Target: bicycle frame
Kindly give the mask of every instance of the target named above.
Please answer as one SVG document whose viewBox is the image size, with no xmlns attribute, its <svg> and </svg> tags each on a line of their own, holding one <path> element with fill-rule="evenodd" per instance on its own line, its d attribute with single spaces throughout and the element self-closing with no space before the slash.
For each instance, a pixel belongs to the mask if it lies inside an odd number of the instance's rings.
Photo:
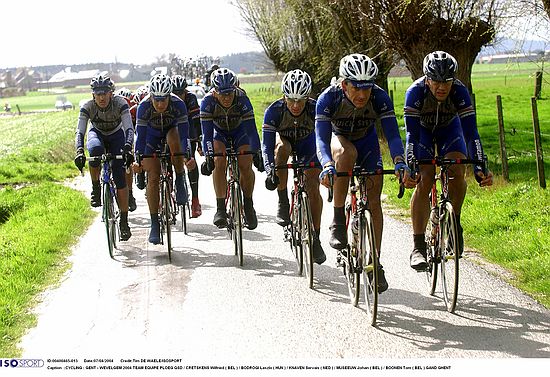
<svg viewBox="0 0 550 377">
<path fill-rule="evenodd" d="M 242 192 L 240 186 L 240 175 L 238 163 L 238 156 L 250 154 L 255 154 L 255 152 L 249 151 L 235 151 L 233 140 L 229 139 L 229 144 L 226 148 L 226 151 L 222 153 L 213 153 L 211 157 L 227 157 L 226 172 L 227 188 L 225 202 L 228 220 L 227 223 L 227 230 L 231 238 L 234 242 L 235 255 L 238 255 L 239 265 L 242 266 L 244 262 L 242 236 L 242 227 L 246 224 L 244 214 Z"/>
<path fill-rule="evenodd" d="M 299 162 L 295 150 L 292 153 L 292 163 L 275 166 L 275 170 L 286 169 L 293 169 L 293 189 L 291 195 L 290 216 L 291 222 L 284 229 L 284 233 L 285 241 L 289 241 L 298 265 L 298 274 L 302 276 L 305 255 L 306 267 L 306 274 L 308 279 L 309 287 L 313 289 L 313 233 L 314 229 L 309 199 L 306 187 L 306 181 L 305 170 L 311 168 L 320 168 L 320 164 L 314 162 L 306 163 Z"/>
</svg>

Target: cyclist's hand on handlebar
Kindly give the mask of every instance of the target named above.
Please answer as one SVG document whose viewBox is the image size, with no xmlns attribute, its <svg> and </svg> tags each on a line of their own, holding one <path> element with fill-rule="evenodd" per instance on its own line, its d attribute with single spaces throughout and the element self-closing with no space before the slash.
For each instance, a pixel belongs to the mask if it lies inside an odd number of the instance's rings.
<svg viewBox="0 0 550 377">
<path fill-rule="evenodd" d="M 402 180 L 404 188 L 414 188 L 418 182 L 414 179 L 412 179 L 411 169 L 403 162 L 398 162 L 395 166 L 395 173 L 398 178 L 401 174 L 401 178 Z"/>
<path fill-rule="evenodd" d="M 323 168 L 323 169 L 319 175 L 319 179 L 322 185 L 328 188 L 330 187 L 330 184 L 329 175 L 336 176 L 336 170 L 334 166 L 332 165 L 328 165 Z"/>
<path fill-rule="evenodd" d="M 482 170 L 478 170 L 474 172 L 474 176 L 475 176 L 477 182 L 479 183 L 480 187 L 485 187 L 494 185 L 493 184 L 493 173 L 489 170 L 488 170 L 486 175 L 484 174 Z"/>
<path fill-rule="evenodd" d="M 125 144 L 123 148 L 122 154 L 123 158 L 124 166 L 129 169 L 132 165 L 134 161 L 134 157 L 132 153 L 132 146 L 129 144 Z"/>
<path fill-rule="evenodd" d="M 201 165 L 201 174 L 206 176 L 210 176 L 212 173 L 214 169 L 214 160 L 212 156 L 209 156 L 207 155 L 204 162 Z"/>
<path fill-rule="evenodd" d="M 143 172 L 143 168 L 138 162 L 134 162 L 132 165 L 132 169 L 135 174 Z"/>
<path fill-rule="evenodd" d="M 257 153 L 253 155 L 253 163 L 256 168 L 259 172 L 264 172 L 265 170 L 263 159 L 263 157 L 260 150 Z"/>
<path fill-rule="evenodd" d="M 197 166 L 196 161 L 194 158 L 191 158 L 186 161 L 186 167 L 190 170 L 194 170 L 196 167 Z"/>
<path fill-rule="evenodd" d="M 74 162 L 77 168 L 82 172 L 83 169 L 85 165 L 86 159 L 83 148 L 78 148 L 76 152 L 76 156 L 75 157 Z"/>
<path fill-rule="evenodd" d="M 273 171 L 269 173 L 265 181 L 265 186 L 268 190 L 272 191 L 276 189 L 279 184 L 279 178 Z"/>
</svg>

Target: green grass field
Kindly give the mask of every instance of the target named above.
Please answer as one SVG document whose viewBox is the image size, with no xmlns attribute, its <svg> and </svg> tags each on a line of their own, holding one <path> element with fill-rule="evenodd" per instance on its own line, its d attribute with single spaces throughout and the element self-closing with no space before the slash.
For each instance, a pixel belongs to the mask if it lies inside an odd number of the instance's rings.
<svg viewBox="0 0 550 377">
<path fill-rule="evenodd" d="M 31 312 L 37 294 L 56 281 L 67 266 L 65 261 L 70 247 L 89 224 L 92 214 L 86 196 L 55 183 L 78 174 L 72 160 L 74 156 L 74 132 L 79 112 L 71 111 L 0 117 L 0 266 L 0 357 L 15 357 L 21 354 L 16 345 L 25 330 L 36 321 Z M 469 186 L 462 217 L 467 249 L 475 249 L 486 259 L 502 266 L 512 272 L 513 277 L 510 281 L 550 308 L 550 192 L 537 187 L 530 104 L 535 79 L 529 73 L 536 66 L 522 65 L 516 70 L 506 66 L 474 66 L 473 80 L 480 134 L 496 177 L 495 187 L 481 190 L 469 176 Z M 23 111 L 52 109 L 57 95 L 64 95 L 77 106 L 80 98 L 89 98 L 90 94 L 83 88 L 76 88 L 74 93 L 52 94 L 36 92 L 27 96 L 1 100 L 10 102 L 14 111 L 17 102 Z M 278 82 L 257 84 L 243 84 L 254 106 L 257 126 L 261 129 L 264 109 L 280 95 Z M 500 167 L 495 98 L 498 93 L 502 96 L 510 162 L 511 183 L 505 183 L 500 176 Z M 543 97 L 538 103 L 545 155 L 550 154 L 550 91 L 543 85 Z M 393 92 L 399 125 L 403 127 L 402 109 L 404 92 L 411 83 L 410 78 L 390 78 L 389 85 Z M 388 178 L 384 190 L 391 205 L 402 210 L 404 221 L 408 220 L 408 204 L 412 192 L 408 189 L 403 200 L 396 199 L 396 183 Z M 550 165 L 546 162 L 547 176 L 550 176 Z"/>
</svg>

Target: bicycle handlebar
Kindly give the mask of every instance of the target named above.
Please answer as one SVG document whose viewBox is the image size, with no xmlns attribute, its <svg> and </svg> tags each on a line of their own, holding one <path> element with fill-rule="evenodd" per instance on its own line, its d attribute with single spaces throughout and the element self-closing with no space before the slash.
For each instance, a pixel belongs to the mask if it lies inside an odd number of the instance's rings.
<svg viewBox="0 0 550 377">
<path fill-rule="evenodd" d="M 209 154 L 209 156 L 216 157 L 226 157 L 231 156 L 248 155 L 257 154 L 257 152 L 251 151 L 227 151 L 225 152 Z"/>
<path fill-rule="evenodd" d="M 188 153 L 186 152 L 177 152 L 171 153 L 173 152 L 168 153 L 162 152 L 155 152 L 152 154 L 136 154 L 138 155 L 140 159 L 147 158 L 163 158 L 177 156 L 184 156 L 188 157 Z"/>
<path fill-rule="evenodd" d="M 484 174 L 486 175 L 488 170 L 487 163 L 487 156 L 483 155 L 483 160 L 471 159 L 467 158 L 461 159 L 462 158 L 454 159 L 446 158 L 439 156 L 437 156 L 431 159 L 419 159 L 413 158 L 410 163 L 411 173 L 412 178 L 415 179 L 416 175 L 419 171 L 418 166 L 422 165 L 445 166 L 461 164 L 467 164 L 480 165 Z"/>
<path fill-rule="evenodd" d="M 350 177 L 369 176 L 384 175 L 391 174 L 395 174 L 395 170 L 389 169 L 378 169 L 374 171 L 369 171 L 363 168 L 359 167 L 354 167 L 354 169 L 350 171 L 340 171 L 336 173 L 336 177 Z M 399 174 L 399 191 L 397 195 L 398 198 L 402 198 L 404 194 L 403 172 L 400 169 Z M 332 174 L 329 174 L 329 180 L 330 184 L 328 196 L 328 201 L 331 202 L 333 198 L 333 182 L 334 178 Z"/>
<path fill-rule="evenodd" d="M 316 168 L 321 168 L 321 164 L 313 162 L 308 162 L 310 163 L 288 163 L 283 165 L 279 165 L 275 166 L 275 170 L 294 169 Z"/>
<path fill-rule="evenodd" d="M 123 158 L 123 155 L 113 155 L 109 153 L 105 154 L 103 154 L 99 156 L 94 156 L 88 157 L 87 156 L 86 161 L 90 162 L 99 161 L 120 160 L 124 159 Z"/>
</svg>

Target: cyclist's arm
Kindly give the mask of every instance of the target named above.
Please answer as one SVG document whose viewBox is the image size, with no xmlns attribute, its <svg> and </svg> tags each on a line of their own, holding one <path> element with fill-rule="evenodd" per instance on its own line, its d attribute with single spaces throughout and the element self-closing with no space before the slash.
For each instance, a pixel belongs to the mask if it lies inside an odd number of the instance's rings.
<svg viewBox="0 0 550 377">
<path fill-rule="evenodd" d="M 410 163 L 417 155 L 418 144 L 420 133 L 420 109 L 414 104 L 422 102 L 415 98 L 415 94 L 410 88 L 406 93 L 405 97 L 404 120 L 406 131 L 406 153 L 407 163 Z"/>
<path fill-rule="evenodd" d="M 323 120 L 317 120 L 316 118 L 315 124 L 316 146 L 317 151 L 322 167 L 333 161 L 331 151 L 330 145 L 332 133 L 332 125 L 330 121 Z"/>
<path fill-rule="evenodd" d="M 209 154 L 210 155 L 214 153 L 213 144 L 213 138 L 214 126 L 212 110 L 213 111 L 214 104 L 210 103 L 210 97 L 206 96 L 203 100 L 200 107 L 200 120 L 203 137 L 202 142 L 202 148 L 205 154 Z"/>
<path fill-rule="evenodd" d="M 242 122 L 242 126 L 244 127 L 247 134 L 249 138 L 250 146 L 250 150 L 254 152 L 260 150 L 260 141 L 258 132 L 256 127 L 254 118 L 250 119 L 248 119 Z"/>
<path fill-rule="evenodd" d="M 188 152 L 189 125 L 187 115 L 186 115 L 179 118 L 178 118 L 177 122 L 178 131 L 180 139 L 181 149 L 182 152 Z"/>
<path fill-rule="evenodd" d="M 471 102 L 470 96 L 466 88 L 462 85 L 460 85 L 454 94 L 453 99 L 457 107 L 460 120 L 468 152 L 470 158 L 481 160 L 483 159 L 483 149 L 477 127 L 475 115 L 475 111 Z M 481 170 L 481 166 L 476 166 L 476 169 Z"/>
<path fill-rule="evenodd" d="M 403 162 L 404 156 L 404 152 L 403 143 L 400 136 L 398 126 L 392 101 L 384 90 L 377 90 L 375 101 L 376 108 L 381 122 L 381 126 L 388 143 L 390 154 L 394 163 L 399 159 Z"/>
<path fill-rule="evenodd" d="M 121 116 L 122 129 L 124 130 L 126 144 L 133 145 L 134 139 L 134 130 L 131 116 L 130 112 L 128 108 L 122 111 Z"/>
<path fill-rule="evenodd" d="M 274 152 L 276 140 L 276 133 L 274 129 L 269 125 L 264 123 L 262 130 L 262 150 L 265 170 L 268 175 L 271 172 L 271 168 L 274 164 Z"/>
<path fill-rule="evenodd" d="M 144 154 L 146 143 L 147 134 L 148 122 L 144 117 L 144 107 L 140 104 L 137 111 L 136 132 L 135 152 L 140 154 Z"/>
<path fill-rule="evenodd" d="M 84 137 L 86 133 L 89 118 L 89 114 L 87 110 L 81 107 L 78 119 L 77 124 L 75 135 L 75 149 L 84 148 Z"/>
</svg>

